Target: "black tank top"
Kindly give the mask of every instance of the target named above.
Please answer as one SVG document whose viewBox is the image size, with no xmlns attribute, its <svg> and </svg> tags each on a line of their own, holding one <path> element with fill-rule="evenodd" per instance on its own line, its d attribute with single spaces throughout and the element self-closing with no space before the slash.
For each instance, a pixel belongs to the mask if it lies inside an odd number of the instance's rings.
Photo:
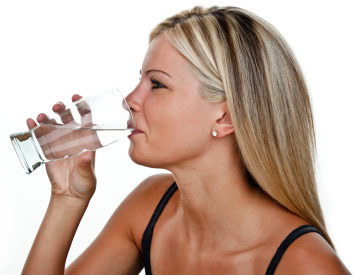
<svg viewBox="0 0 353 275">
<path fill-rule="evenodd" d="M 168 202 L 171 197 L 178 188 L 175 181 L 168 189 L 158 204 L 144 232 L 141 244 L 142 246 L 142 253 L 146 275 L 152 275 L 151 267 L 150 262 L 150 250 L 153 231 L 155 225 L 164 208 Z M 285 239 L 278 248 L 267 269 L 265 275 L 273 275 L 277 266 L 285 251 L 292 242 L 302 235 L 311 232 L 316 232 L 320 234 L 319 230 L 314 227 L 310 225 L 302 225 L 291 232 Z"/>
</svg>

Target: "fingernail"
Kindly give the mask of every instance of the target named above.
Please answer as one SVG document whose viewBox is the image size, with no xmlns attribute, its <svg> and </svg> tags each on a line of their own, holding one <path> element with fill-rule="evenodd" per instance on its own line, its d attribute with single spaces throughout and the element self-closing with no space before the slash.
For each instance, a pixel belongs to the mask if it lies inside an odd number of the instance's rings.
<svg viewBox="0 0 353 275">
<path fill-rule="evenodd" d="M 44 120 L 44 119 L 46 115 L 42 113 L 40 113 L 37 117 L 38 122 L 40 120 Z"/>
</svg>

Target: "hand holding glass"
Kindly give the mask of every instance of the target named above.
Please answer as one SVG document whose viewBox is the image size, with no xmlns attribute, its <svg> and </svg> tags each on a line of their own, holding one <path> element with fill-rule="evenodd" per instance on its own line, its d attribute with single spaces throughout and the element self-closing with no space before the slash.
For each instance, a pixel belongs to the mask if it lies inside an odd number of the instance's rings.
<svg viewBox="0 0 353 275">
<path fill-rule="evenodd" d="M 115 89 L 91 97 L 83 98 L 75 102 L 62 106 L 53 105 L 53 118 L 50 118 L 29 131 L 12 134 L 10 138 L 23 167 L 27 174 L 32 172 L 41 165 L 48 162 L 75 156 L 87 150 L 94 151 L 100 148 L 108 145 L 127 136 L 133 131 L 134 123 L 133 117 L 127 102 L 117 89 Z M 59 109 L 59 112 L 54 112 Z"/>
</svg>

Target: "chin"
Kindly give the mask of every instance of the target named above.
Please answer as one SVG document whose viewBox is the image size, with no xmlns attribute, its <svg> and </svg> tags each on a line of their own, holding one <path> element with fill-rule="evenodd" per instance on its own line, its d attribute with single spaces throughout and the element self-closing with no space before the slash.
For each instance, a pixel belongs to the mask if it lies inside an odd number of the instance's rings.
<svg viewBox="0 0 353 275">
<path fill-rule="evenodd" d="M 165 167 L 167 166 L 169 162 L 165 159 L 164 159 L 157 155 L 153 154 L 151 154 L 147 155 L 137 151 L 138 150 L 132 150 L 131 146 L 128 152 L 131 160 L 135 163 L 139 165 L 151 168 L 166 169 Z"/>
<path fill-rule="evenodd" d="M 140 158 L 134 158 L 130 156 L 131 160 L 135 163 L 139 165 L 151 168 L 164 169 L 165 169 L 163 165 L 164 164 L 158 163 L 154 161 L 145 160 Z"/>
<path fill-rule="evenodd" d="M 131 160 L 135 163 L 139 165 L 148 167 L 153 168 L 159 168 L 156 162 L 154 161 L 152 161 L 151 158 L 147 157 L 143 154 L 142 153 L 137 151 L 138 150 L 132 150 L 131 146 L 128 152 Z"/>
</svg>

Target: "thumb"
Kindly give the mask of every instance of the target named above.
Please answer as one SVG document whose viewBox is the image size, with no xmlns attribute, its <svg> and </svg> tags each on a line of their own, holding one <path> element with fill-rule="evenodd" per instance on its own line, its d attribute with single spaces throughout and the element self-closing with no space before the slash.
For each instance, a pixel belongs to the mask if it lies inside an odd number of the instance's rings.
<svg viewBox="0 0 353 275">
<path fill-rule="evenodd" d="M 81 197 L 91 197 L 95 191 L 96 185 L 96 178 L 94 170 L 92 163 L 93 163 L 93 158 L 94 154 L 90 151 L 87 151 L 78 156 L 76 163 L 76 168 L 73 174 L 73 183 L 75 186 L 77 194 L 80 194 Z"/>
<path fill-rule="evenodd" d="M 79 156 L 78 165 L 80 169 L 87 170 L 87 169 L 91 170 L 91 163 L 93 156 L 93 152 L 89 151 L 83 153 Z"/>
</svg>

